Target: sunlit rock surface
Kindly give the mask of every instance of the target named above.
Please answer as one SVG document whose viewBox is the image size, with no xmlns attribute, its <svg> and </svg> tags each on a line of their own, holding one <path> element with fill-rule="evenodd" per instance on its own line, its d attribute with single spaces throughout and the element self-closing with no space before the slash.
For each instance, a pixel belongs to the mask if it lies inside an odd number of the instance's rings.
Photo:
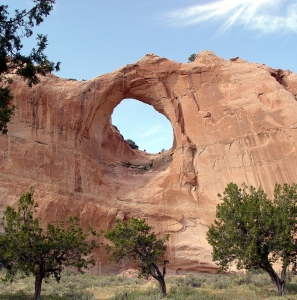
<svg viewBox="0 0 297 300">
<path fill-rule="evenodd" d="M 171 234 L 167 256 L 172 271 L 180 274 L 186 271 L 215 272 L 215 266 L 211 260 L 211 249 L 206 240 L 206 231 L 214 219 L 216 206 L 219 202 L 217 195 L 230 182 L 249 184 L 262 187 L 270 194 L 275 183 L 297 182 L 296 130 L 297 126 L 297 75 L 286 71 L 272 69 L 264 65 L 248 62 L 237 58 L 227 61 L 208 51 L 203 51 L 197 55 L 195 62 L 182 64 L 151 54 L 147 55 L 137 62 L 91 80 L 81 82 L 62 79 L 52 75 L 42 78 L 39 85 L 30 88 L 20 79 L 16 78 L 12 86 L 16 114 L 9 126 L 9 135 L 0 137 L 0 211 L 7 205 L 15 205 L 20 195 L 33 185 L 41 217 L 48 222 L 64 220 L 70 215 L 78 214 L 84 227 L 89 223 L 96 228 L 110 229 L 116 217 L 122 219 L 131 217 L 146 218 L 160 236 L 165 233 Z M 169 151 L 155 155 L 131 149 L 111 122 L 112 110 L 125 98 L 133 98 L 151 105 L 170 120 L 174 133 L 174 144 Z M 96 272 L 121 271 L 117 267 L 107 265 L 107 258 L 102 248 L 95 257 L 99 262 Z"/>
</svg>

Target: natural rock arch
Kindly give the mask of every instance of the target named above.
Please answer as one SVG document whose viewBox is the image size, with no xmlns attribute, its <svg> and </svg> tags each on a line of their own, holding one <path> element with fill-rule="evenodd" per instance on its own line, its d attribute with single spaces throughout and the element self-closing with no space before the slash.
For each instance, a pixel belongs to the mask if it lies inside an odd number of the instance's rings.
<svg viewBox="0 0 297 300">
<path fill-rule="evenodd" d="M 128 98 L 132 98 L 153 106 L 155 110 L 164 115 L 171 123 L 173 128 L 174 136 L 173 151 L 177 145 L 177 141 L 183 141 L 186 139 L 184 127 L 184 120 L 181 106 L 178 100 L 180 93 L 171 93 L 166 81 L 176 80 L 177 75 L 164 72 L 159 72 L 158 68 L 162 68 L 166 70 L 166 64 L 170 66 L 173 62 L 163 58 L 158 57 L 154 55 L 149 55 L 134 65 L 128 65 L 117 72 L 112 73 L 112 79 L 108 78 L 108 83 L 103 83 L 107 88 L 102 91 L 99 97 L 105 100 L 97 104 L 88 116 L 88 121 L 83 132 L 87 137 L 92 138 L 98 135 L 98 128 L 97 124 L 105 120 L 106 126 L 101 127 L 104 132 L 103 128 L 110 127 L 110 117 L 114 108 L 124 99 Z M 146 71 L 147 62 L 156 70 L 154 72 Z M 94 82 L 92 89 L 100 89 Z M 105 81 L 103 75 L 100 79 L 100 84 Z M 159 75 L 156 77 L 156 72 Z M 176 65 L 181 65 L 176 63 Z"/>
<path fill-rule="evenodd" d="M 14 104 L 19 107 L 9 127 L 9 136 L 0 136 L 0 208 L 12 203 L 32 185 L 36 192 L 36 197 L 40 205 L 40 214 L 48 221 L 57 221 L 75 213 L 80 216 L 82 225 L 90 224 L 105 229 L 111 227 L 115 218 L 145 217 L 158 233 L 170 232 L 171 236 L 168 253 L 171 269 L 181 271 L 214 271 L 215 267 L 211 261 L 210 248 L 205 239 L 206 230 L 214 218 L 218 199 L 216 195 L 231 181 L 239 184 L 243 182 L 257 186 L 261 185 L 267 192 L 271 191 L 275 183 L 297 182 L 296 163 L 296 109 L 297 79 L 294 73 L 279 71 L 282 75 L 281 83 L 274 78 L 275 70 L 263 65 L 250 63 L 239 59 L 227 61 L 207 51 L 200 52 L 193 63 L 183 64 L 148 54 L 138 62 L 88 81 L 70 81 L 50 75 L 42 79 L 40 84 L 31 89 L 23 82 L 16 78 L 12 86 Z M 125 98 L 133 98 L 151 105 L 170 120 L 174 133 L 174 145 L 170 152 L 155 156 L 131 149 L 111 124 L 110 117 L 114 108 Z M 135 166 L 152 164 L 154 168 L 144 169 L 126 167 L 128 162 Z M 106 258 L 102 252 L 100 256 L 103 264 Z"/>
</svg>

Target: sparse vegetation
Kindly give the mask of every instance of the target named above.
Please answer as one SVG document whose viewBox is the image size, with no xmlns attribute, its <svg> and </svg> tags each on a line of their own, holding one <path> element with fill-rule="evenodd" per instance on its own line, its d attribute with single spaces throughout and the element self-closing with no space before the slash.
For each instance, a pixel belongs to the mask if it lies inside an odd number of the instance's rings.
<svg viewBox="0 0 297 300">
<path fill-rule="evenodd" d="M 124 162 L 126 163 L 122 163 L 122 165 L 128 168 L 136 169 L 146 171 L 153 169 L 154 165 L 153 167 L 153 162 L 152 162 L 149 164 L 133 164 L 130 162 Z"/>
<path fill-rule="evenodd" d="M 287 285 L 287 297 L 277 297 L 277 294 L 266 273 L 253 271 L 244 273 L 223 275 L 224 274 L 175 276 L 167 279 L 168 290 L 167 299 L 178 300 L 228 300 L 232 299 L 249 300 L 254 300 L 267 299 L 271 300 L 284 299 L 297 300 L 297 277 L 293 275 Z M 142 279 L 132 278 L 128 278 L 117 275 L 106 276 L 108 275 L 98 276 L 87 274 L 76 274 L 70 271 L 65 271 L 59 283 L 52 280 L 42 288 L 42 300 L 66 300 L 70 299 L 83 300 L 93 300 L 106 299 L 113 300 L 155 300 L 160 299 L 160 293 L 155 281 L 147 281 Z M 11 285 L 0 281 L 0 299 L 7 300 L 26 300 L 31 299 L 32 292 L 34 291 L 34 277 L 28 277 L 24 278 L 18 277 Z"/>
<path fill-rule="evenodd" d="M 140 147 L 133 141 L 134 140 L 129 139 L 125 140 L 129 145 L 132 149 L 137 149 Z"/>
<path fill-rule="evenodd" d="M 188 58 L 188 62 L 194 62 L 196 58 L 197 54 L 191 54 Z"/>
</svg>

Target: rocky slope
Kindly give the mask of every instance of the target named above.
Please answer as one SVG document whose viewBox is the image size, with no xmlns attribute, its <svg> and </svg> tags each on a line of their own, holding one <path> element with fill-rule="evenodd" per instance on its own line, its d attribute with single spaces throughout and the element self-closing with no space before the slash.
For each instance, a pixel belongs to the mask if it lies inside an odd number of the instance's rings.
<svg viewBox="0 0 297 300">
<path fill-rule="evenodd" d="M 147 55 L 137 62 L 91 80 L 81 82 L 62 79 L 51 75 L 41 79 L 41 83 L 31 89 L 21 80 L 16 78 L 12 86 L 16 114 L 9 126 L 9 135 L 0 137 L 0 211 L 8 204 L 14 205 L 20 196 L 30 185 L 34 187 L 36 199 L 40 204 L 39 213 L 43 219 L 51 222 L 61 220 L 72 214 L 79 214 L 83 227 L 89 223 L 95 227 L 104 229 L 111 228 L 115 218 L 125 219 L 133 216 L 147 219 L 159 235 L 169 232 L 171 236 L 167 253 L 171 270 L 179 274 L 185 271 L 213 272 L 216 266 L 211 262 L 211 249 L 205 238 L 207 229 L 215 217 L 215 209 L 219 201 L 217 193 L 223 191 L 228 182 L 245 183 L 263 187 L 268 193 L 272 191 L 275 183 L 297 182 L 296 162 L 297 94 L 297 75 L 288 71 L 276 70 L 260 64 L 252 63 L 236 58 L 227 61 L 208 51 L 202 51 L 192 63 L 182 64 L 151 54 Z M 111 123 L 112 110 L 125 98 L 134 98 L 150 105 L 170 120 L 174 133 L 174 142 L 171 150 L 158 155 L 132 150 Z M 102 249 L 97 256 L 103 269 L 106 264 L 106 257 Z"/>
</svg>

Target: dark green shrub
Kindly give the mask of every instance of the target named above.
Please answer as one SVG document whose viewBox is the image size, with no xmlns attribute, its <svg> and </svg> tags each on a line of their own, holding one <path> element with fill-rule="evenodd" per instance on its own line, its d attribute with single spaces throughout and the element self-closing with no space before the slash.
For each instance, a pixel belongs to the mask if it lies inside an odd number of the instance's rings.
<svg viewBox="0 0 297 300">
<path fill-rule="evenodd" d="M 232 277 L 228 275 L 222 275 L 215 277 L 213 283 L 213 289 L 228 289 L 226 288 L 230 287 L 232 281 Z"/>
<path fill-rule="evenodd" d="M 115 300 L 128 300 L 126 299 L 133 300 L 159 300 L 160 298 L 160 290 L 155 287 L 150 287 L 150 288 L 144 291 L 140 291 L 134 290 L 133 291 L 125 290 L 117 291 L 115 295 L 112 299 Z"/>
<path fill-rule="evenodd" d="M 189 274 L 184 277 L 182 277 L 175 279 L 175 285 L 179 287 L 182 286 L 197 288 L 198 287 L 202 287 L 203 283 L 207 280 L 206 279 L 196 275 L 190 274 Z"/>
<path fill-rule="evenodd" d="M 196 58 L 197 54 L 191 54 L 188 58 L 188 62 L 194 62 Z"/>
<path fill-rule="evenodd" d="M 138 149 L 139 148 L 137 144 L 132 140 L 130 139 L 126 139 L 128 140 L 125 140 L 129 145 L 132 149 Z"/>
</svg>

